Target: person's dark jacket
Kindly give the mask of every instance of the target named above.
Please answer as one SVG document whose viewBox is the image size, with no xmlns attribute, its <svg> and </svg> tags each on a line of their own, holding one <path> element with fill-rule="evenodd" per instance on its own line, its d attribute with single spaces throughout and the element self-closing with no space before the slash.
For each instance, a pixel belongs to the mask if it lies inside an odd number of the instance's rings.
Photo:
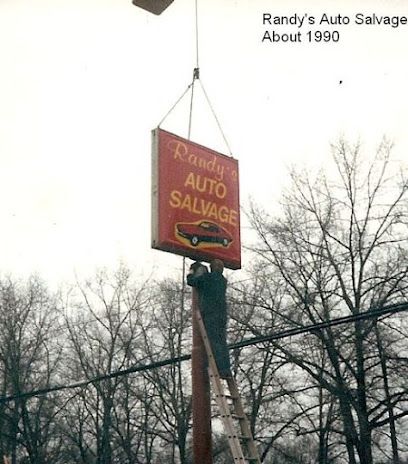
<svg viewBox="0 0 408 464">
<path fill-rule="evenodd" d="M 212 272 L 196 276 L 190 273 L 187 277 L 187 284 L 198 289 L 199 303 L 201 313 L 212 348 L 213 352 L 221 377 L 230 375 L 230 362 L 226 338 L 227 314 L 226 293 L 227 281 L 221 272 Z"/>
</svg>

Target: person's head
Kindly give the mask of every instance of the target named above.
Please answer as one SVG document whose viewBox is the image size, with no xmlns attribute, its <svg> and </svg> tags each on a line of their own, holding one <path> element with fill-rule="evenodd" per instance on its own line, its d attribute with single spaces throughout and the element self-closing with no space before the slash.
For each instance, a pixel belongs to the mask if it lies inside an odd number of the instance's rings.
<svg viewBox="0 0 408 464">
<path fill-rule="evenodd" d="M 197 275 L 201 275 L 208 272 L 208 271 L 207 267 L 200 262 L 194 262 L 190 267 L 190 271 Z"/>
<path fill-rule="evenodd" d="M 224 265 L 222 261 L 223 260 L 217 259 L 213 259 L 210 264 L 211 272 L 218 272 L 222 274 L 224 269 Z"/>
</svg>

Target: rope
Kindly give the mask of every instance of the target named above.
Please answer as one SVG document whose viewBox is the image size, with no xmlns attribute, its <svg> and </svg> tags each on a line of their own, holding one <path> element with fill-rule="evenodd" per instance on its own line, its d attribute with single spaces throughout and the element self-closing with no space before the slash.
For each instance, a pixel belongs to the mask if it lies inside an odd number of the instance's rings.
<svg viewBox="0 0 408 464">
<path fill-rule="evenodd" d="M 196 69 L 199 69 L 199 38 L 198 19 L 198 0 L 195 0 L 195 16 L 196 36 Z"/>
<path fill-rule="evenodd" d="M 196 36 L 196 67 L 193 72 L 193 78 L 192 82 L 189 87 L 191 87 L 191 91 L 190 108 L 189 115 L 188 134 L 187 138 L 189 141 L 191 137 L 192 119 L 193 110 L 194 92 L 194 84 L 196 79 L 199 79 L 199 52 L 198 29 L 198 0 L 195 0 L 195 14 Z M 185 273 L 186 263 L 186 258 L 187 257 L 183 256 L 182 265 L 182 281 L 181 302 L 182 314 L 184 314 L 185 292 L 186 284 L 185 286 L 186 271 Z"/>
<path fill-rule="evenodd" d="M 201 80 L 200 79 L 200 84 L 208 104 L 210 108 L 215 119 L 224 141 L 228 149 L 230 157 L 231 156 L 232 158 L 232 152 L 229 144 L 223 131 L 220 123 L 218 119 L 216 114 L 203 85 Z"/>
<path fill-rule="evenodd" d="M 158 128 L 161 128 L 160 127 L 165 120 L 183 98 L 189 90 L 193 83 L 191 83 L 176 102 L 170 109 L 162 119 L 158 125 Z"/>
<path fill-rule="evenodd" d="M 196 80 L 199 80 L 202 90 L 208 105 L 211 111 L 224 141 L 228 150 L 230 156 L 232 157 L 232 152 L 230 146 L 216 114 L 214 108 L 202 83 L 200 79 L 199 58 L 199 38 L 198 15 L 198 0 L 195 0 L 195 29 L 196 57 L 196 66 L 193 72 L 193 79 L 179 99 L 176 102 L 170 109 L 158 125 L 159 128 L 169 115 L 183 98 L 187 92 L 191 89 L 191 94 L 189 115 L 188 134 L 187 138 L 189 141 L 191 137 L 192 123 L 192 119 L 194 95 L 194 85 Z"/>
<path fill-rule="evenodd" d="M 196 78 L 196 74 L 194 70 L 193 79 L 193 80 L 191 84 L 191 93 L 190 108 L 189 117 L 188 134 L 187 138 L 189 141 L 191 137 L 192 117 L 193 109 L 194 89 L 194 85 Z"/>
</svg>

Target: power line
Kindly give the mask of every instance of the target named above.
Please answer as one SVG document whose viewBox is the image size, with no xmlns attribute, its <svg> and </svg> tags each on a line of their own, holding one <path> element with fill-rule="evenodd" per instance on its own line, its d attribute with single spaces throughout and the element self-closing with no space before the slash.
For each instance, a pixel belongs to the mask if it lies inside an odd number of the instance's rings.
<svg viewBox="0 0 408 464">
<path fill-rule="evenodd" d="M 377 318 L 408 310 L 408 303 L 401 303 L 384 307 L 381 309 L 374 309 L 358 314 L 337 318 L 329 321 L 313 324 L 306 326 L 285 330 L 281 332 L 264 336 L 259 336 L 230 345 L 230 349 L 235 348 L 240 348 L 260 343 L 263 343 L 301 334 L 309 332 L 314 332 L 319 330 L 344 324 L 364 320 Z"/>
<path fill-rule="evenodd" d="M 374 309 L 358 314 L 338 318 L 328 321 L 301 327 L 286 330 L 268 335 L 255 337 L 248 339 L 229 345 L 229 349 L 236 349 L 258 344 L 268 342 L 327 328 L 358 321 L 379 318 L 408 310 L 408 303 L 401 303 L 384 307 L 380 309 Z M 158 368 L 186 361 L 191 359 L 191 353 L 147 364 L 141 364 L 90 379 L 75 383 L 55 386 L 3 397 L 0 397 L 0 404 L 20 399 L 25 399 L 67 389 L 82 388 L 92 384 L 126 375 Z"/>
</svg>

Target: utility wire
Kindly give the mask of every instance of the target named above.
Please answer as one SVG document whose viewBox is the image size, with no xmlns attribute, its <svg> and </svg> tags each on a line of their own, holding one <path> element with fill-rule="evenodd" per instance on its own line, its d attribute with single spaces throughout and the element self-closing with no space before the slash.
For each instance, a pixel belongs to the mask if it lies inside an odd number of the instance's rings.
<svg viewBox="0 0 408 464">
<path fill-rule="evenodd" d="M 288 329 L 278 333 L 255 337 L 230 345 L 229 344 L 229 349 L 240 348 L 261 343 L 263 343 L 310 332 L 310 334 L 319 330 L 344 324 L 365 320 L 378 318 L 394 314 L 400 312 L 408 310 L 408 303 L 401 303 L 388 306 L 381 309 L 371 309 L 365 312 L 337 318 L 332 320 L 301 327 L 290 329 Z"/>
<path fill-rule="evenodd" d="M 286 330 L 277 333 L 245 339 L 239 342 L 228 345 L 229 350 L 242 348 L 253 345 L 264 343 L 310 332 L 311 333 L 326 328 L 351 323 L 358 321 L 379 318 L 408 310 L 408 303 L 401 303 L 384 307 L 380 309 L 374 309 L 358 314 L 337 318 L 329 321 Z M 0 397 L 0 404 L 20 399 L 25 399 L 67 389 L 82 388 L 101 381 L 158 368 L 182 362 L 191 359 L 191 354 L 186 354 L 180 356 L 166 359 L 148 364 L 141 364 L 83 381 L 71 384 L 61 385 L 25 392 L 15 395 Z"/>
</svg>

